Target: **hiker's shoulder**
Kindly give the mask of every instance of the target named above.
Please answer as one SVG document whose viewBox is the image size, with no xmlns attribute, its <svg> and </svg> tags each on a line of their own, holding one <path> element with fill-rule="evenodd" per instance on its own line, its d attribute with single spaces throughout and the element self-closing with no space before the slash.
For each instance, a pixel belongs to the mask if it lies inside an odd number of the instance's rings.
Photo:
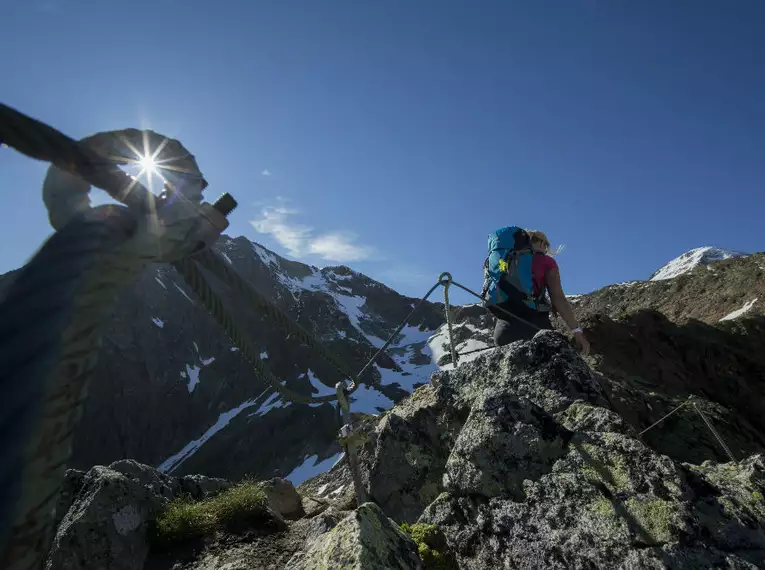
<svg viewBox="0 0 765 570">
<path fill-rule="evenodd" d="M 554 258 L 545 254 L 541 254 L 536 256 L 536 262 L 540 264 L 540 265 L 545 271 L 549 269 L 557 269 L 558 265 Z"/>
</svg>

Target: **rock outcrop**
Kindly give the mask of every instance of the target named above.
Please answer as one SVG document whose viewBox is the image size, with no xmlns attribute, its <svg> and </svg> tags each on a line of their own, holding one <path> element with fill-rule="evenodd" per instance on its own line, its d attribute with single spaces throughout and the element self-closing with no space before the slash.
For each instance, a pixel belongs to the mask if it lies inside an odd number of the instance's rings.
<svg viewBox="0 0 765 570">
<path fill-rule="evenodd" d="M 185 570 L 265 568 L 429 568 L 424 561 L 451 560 L 461 569 L 506 568 L 566 568 L 685 569 L 715 567 L 750 569 L 763 567 L 765 544 L 765 454 L 753 454 L 735 463 L 710 461 L 694 464 L 660 453 L 638 437 L 636 430 L 610 404 L 605 387 L 612 381 L 588 367 L 565 336 L 547 330 L 531 339 L 492 351 L 453 370 L 436 373 L 429 384 L 376 418 L 367 418 L 367 442 L 360 448 L 361 475 L 371 502 L 357 506 L 346 461 L 298 487 L 303 511 L 298 511 L 288 483 L 279 480 L 263 483 L 274 494 L 273 505 L 297 518 L 250 535 L 210 537 L 201 548 L 177 558 L 149 554 L 147 568 Z M 181 481 L 132 462 L 119 462 L 108 468 L 95 467 L 85 475 L 73 504 L 59 528 L 50 568 L 81 568 L 84 559 L 127 570 L 135 568 L 149 548 L 142 535 L 164 502 L 181 488 Z M 441 554 L 428 545 L 417 544 L 398 525 L 403 522 L 420 524 L 442 537 Z"/>
<path fill-rule="evenodd" d="M 161 509 L 172 499 L 182 495 L 188 495 L 196 499 L 202 499 L 232 486 L 228 481 L 212 479 L 200 476 L 177 478 L 165 475 L 153 468 L 130 460 L 121 460 L 106 467 L 97 466 L 84 473 L 73 470 L 68 471 L 65 485 L 57 510 L 57 517 L 60 521 L 47 565 L 47 570 L 76 570 L 95 569 L 138 570 L 143 568 L 150 546 L 149 535 L 151 527 Z"/>
<path fill-rule="evenodd" d="M 382 417 L 361 456 L 369 494 L 389 516 L 435 524 L 444 532 L 461 568 L 698 568 L 702 567 L 757 568 L 765 561 L 765 472 L 762 453 L 734 463 L 705 462 L 698 467 L 656 452 L 637 437 L 635 429 L 610 408 L 601 384 L 610 381 L 590 370 L 560 334 L 546 331 L 530 341 L 495 350 L 454 370 L 435 374 L 431 386 L 423 387 Z M 348 481 L 341 465 L 300 488 L 315 491 L 319 481 L 327 498 L 333 498 L 331 480 Z M 387 474 L 394 479 L 386 486 L 373 483 L 386 480 Z M 417 517 L 419 506 L 428 503 Z"/>
<path fill-rule="evenodd" d="M 384 514 L 380 507 L 373 503 L 364 503 L 339 523 L 332 530 L 316 540 L 307 552 L 298 554 L 290 561 L 288 567 L 297 570 L 311 570 L 322 568 L 357 570 L 371 569 L 410 570 L 419 570 L 423 568 L 414 542 Z"/>
</svg>

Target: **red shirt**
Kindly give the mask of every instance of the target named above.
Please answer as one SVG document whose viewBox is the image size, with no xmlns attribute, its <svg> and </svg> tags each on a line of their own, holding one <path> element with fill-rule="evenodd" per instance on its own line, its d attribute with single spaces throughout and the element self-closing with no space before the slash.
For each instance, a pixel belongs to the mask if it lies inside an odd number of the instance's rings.
<svg viewBox="0 0 765 570">
<path fill-rule="evenodd" d="M 547 255 L 534 255 L 532 263 L 532 269 L 534 290 L 532 294 L 536 297 L 546 290 L 546 284 L 545 273 L 549 270 L 558 268 L 557 263 L 553 258 Z"/>
</svg>

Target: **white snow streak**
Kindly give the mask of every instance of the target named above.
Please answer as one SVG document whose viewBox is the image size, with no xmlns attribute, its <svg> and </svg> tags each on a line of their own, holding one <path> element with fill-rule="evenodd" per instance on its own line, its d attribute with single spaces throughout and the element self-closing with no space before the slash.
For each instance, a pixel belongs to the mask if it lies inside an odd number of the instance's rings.
<svg viewBox="0 0 765 570">
<path fill-rule="evenodd" d="M 278 261 L 275 255 L 269 252 L 259 245 L 254 243 L 253 242 L 252 247 L 255 252 L 266 266 L 272 265 L 278 265 Z"/>
<path fill-rule="evenodd" d="M 747 303 L 741 308 L 728 314 L 720 319 L 720 321 L 733 320 L 740 317 L 749 311 L 754 305 L 758 300 L 758 298 L 755 298 Z"/>
<path fill-rule="evenodd" d="M 273 392 L 269 397 L 258 409 L 258 410 L 248 415 L 248 417 L 256 416 L 262 416 L 266 414 L 275 408 L 284 408 L 290 406 L 291 402 L 285 402 L 281 400 L 278 392 Z"/>
<path fill-rule="evenodd" d="M 150 320 L 159 328 L 163 328 L 164 326 L 164 321 L 156 317 L 154 317 Z"/>
<path fill-rule="evenodd" d="M 199 438 L 188 443 L 181 451 L 165 460 L 165 461 L 157 467 L 159 471 L 165 473 L 171 473 L 187 459 L 196 453 L 200 447 L 217 433 L 228 425 L 230 421 L 242 411 L 247 408 L 255 405 L 256 400 L 250 400 L 243 403 L 229 411 L 221 413 L 216 423 L 212 426 Z"/>
<path fill-rule="evenodd" d="M 155 277 L 156 282 L 166 290 L 167 290 L 167 286 L 165 284 L 159 277 Z"/>
<path fill-rule="evenodd" d="M 194 301 L 187 295 L 185 291 L 176 284 L 174 283 L 175 288 L 190 302 L 194 305 Z"/>
</svg>

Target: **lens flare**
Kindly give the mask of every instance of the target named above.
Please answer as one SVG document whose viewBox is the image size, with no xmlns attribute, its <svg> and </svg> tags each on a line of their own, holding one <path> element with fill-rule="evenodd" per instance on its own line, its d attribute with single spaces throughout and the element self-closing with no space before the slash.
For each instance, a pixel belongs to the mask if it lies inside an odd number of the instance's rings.
<svg viewBox="0 0 765 570">
<path fill-rule="evenodd" d="M 152 156 L 146 155 L 139 158 L 138 163 L 142 171 L 149 175 L 158 174 L 156 169 L 157 165 Z"/>
</svg>

